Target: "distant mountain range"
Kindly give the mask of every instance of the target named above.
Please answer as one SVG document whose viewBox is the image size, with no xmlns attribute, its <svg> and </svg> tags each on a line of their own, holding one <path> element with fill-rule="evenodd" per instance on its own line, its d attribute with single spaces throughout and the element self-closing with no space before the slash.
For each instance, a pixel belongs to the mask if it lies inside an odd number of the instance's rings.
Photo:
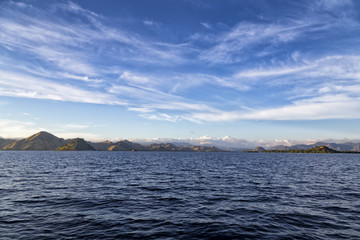
<svg viewBox="0 0 360 240">
<path fill-rule="evenodd" d="M 355 151 L 360 152 L 360 143 L 344 142 L 346 143 L 338 143 L 318 142 L 310 144 L 296 144 L 291 146 L 287 145 L 278 145 L 273 147 L 265 145 L 265 146 L 257 145 L 260 147 L 244 147 L 242 139 L 242 141 L 228 137 L 220 139 L 216 139 L 204 138 L 204 141 L 199 142 L 194 139 L 190 143 L 175 139 L 165 139 L 174 142 L 160 142 L 160 138 L 154 142 L 145 142 L 137 143 L 127 140 L 123 140 L 114 142 L 110 141 L 96 142 L 88 142 L 81 138 L 69 139 L 58 138 L 58 137 L 48 132 L 42 131 L 24 139 L 18 140 L 0 138 L 0 150 L 53 150 L 82 151 L 86 150 L 93 151 L 93 150 L 100 151 L 175 151 L 198 152 L 240 151 L 248 150 L 253 151 L 274 150 L 292 150 L 290 149 L 305 150 L 320 146 L 324 146 L 337 151 Z M 224 144 L 226 143 L 231 143 L 231 145 Z"/>
<path fill-rule="evenodd" d="M 197 152 L 219 152 L 224 150 L 222 150 L 213 146 L 204 146 L 184 145 L 180 146 L 170 143 L 159 143 L 147 145 L 143 145 L 125 140 L 116 142 L 114 143 L 110 141 L 98 142 L 86 142 L 83 138 L 78 138 L 65 140 L 45 131 L 40 132 L 35 134 L 24 139 L 18 140 L 6 139 L 0 138 L 0 150 L 47 150 L 70 151 L 174 151 Z"/>
<path fill-rule="evenodd" d="M 322 142 L 318 142 L 316 143 L 307 145 L 303 144 L 301 144 L 290 146 L 278 145 L 280 146 L 275 146 L 267 150 L 290 150 L 294 149 L 299 150 L 306 150 L 320 146 L 325 146 L 331 149 L 338 151 L 353 151 L 360 152 L 360 143 L 353 143 L 349 142 L 340 144 L 341 143 L 330 143 Z"/>
</svg>

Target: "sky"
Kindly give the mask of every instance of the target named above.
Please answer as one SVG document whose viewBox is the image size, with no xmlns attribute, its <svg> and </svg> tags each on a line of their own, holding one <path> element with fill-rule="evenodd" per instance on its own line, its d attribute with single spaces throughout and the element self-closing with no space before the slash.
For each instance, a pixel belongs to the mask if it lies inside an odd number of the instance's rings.
<svg viewBox="0 0 360 240">
<path fill-rule="evenodd" d="M 26 137 L 43 129 L 61 137 L 83 137 L 90 140 L 109 139 L 187 138 L 221 138 L 227 135 L 237 139 L 256 140 L 290 139 L 295 140 L 324 139 L 360 139 L 360 1 L 342 0 L 307 1 L 253 0 L 246 1 L 226 0 L 207 1 L 203 0 L 129 0 L 17 1 L 0 1 L 0 136 L 8 138 Z"/>
</svg>

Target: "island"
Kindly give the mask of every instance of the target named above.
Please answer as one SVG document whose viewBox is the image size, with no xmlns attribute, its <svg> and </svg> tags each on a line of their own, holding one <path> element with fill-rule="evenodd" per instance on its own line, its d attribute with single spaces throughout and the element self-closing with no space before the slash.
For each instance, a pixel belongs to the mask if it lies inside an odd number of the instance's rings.
<svg viewBox="0 0 360 240">
<path fill-rule="evenodd" d="M 337 151 L 326 146 L 318 146 L 308 149 L 298 149 L 280 150 L 264 150 L 260 152 L 269 153 L 355 153 L 359 154 L 360 152 L 352 151 Z"/>
</svg>

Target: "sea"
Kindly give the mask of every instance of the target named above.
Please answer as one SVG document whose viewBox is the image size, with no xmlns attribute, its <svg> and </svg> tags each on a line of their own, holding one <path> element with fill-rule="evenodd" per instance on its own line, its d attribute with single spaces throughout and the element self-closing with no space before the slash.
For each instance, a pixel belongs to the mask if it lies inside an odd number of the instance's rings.
<svg viewBox="0 0 360 240">
<path fill-rule="evenodd" d="M 360 154 L 309 154 L 220 152 L 216 153 L 192 152 L 67 152 L 45 151 L 0 151 L 0 239 L 187 239 L 360 239 Z"/>
</svg>

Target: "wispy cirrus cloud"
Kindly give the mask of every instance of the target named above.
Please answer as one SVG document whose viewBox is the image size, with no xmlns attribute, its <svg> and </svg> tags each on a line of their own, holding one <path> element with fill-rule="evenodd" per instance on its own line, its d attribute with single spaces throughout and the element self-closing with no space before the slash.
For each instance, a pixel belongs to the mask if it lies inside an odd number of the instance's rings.
<svg viewBox="0 0 360 240">
<path fill-rule="evenodd" d="M 87 103 L 119 105 L 127 105 L 127 103 L 112 95 L 95 91 L 90 91 L 82 89 L 69 85 L 62 84 L 37 77 L 33 77 L 11 72 L 0 71 L 0 95 L 4 96 L 21 97 L 28 98 L 47 99 L 61 101 L 69 101 Z"/>
<path fill-rule="evenodd" d="M 325 96 L 308 99 L 299 101 L 295 101 L 292 105 L 276 108 L 256 111 L 252 113 L 248 113 L 241 116 L 245 119 L 261 119 L 265 120 L 269 119 L 276 120 L 312 120 L 335 119 L 355 119 L 360 118 L 360 110 L 359 103 L 360 99 L 359 97 L 351 98 L 345 95 L 325 95 Z"/>
<path fill-rule="evenodd" d="M 143 23 L 148 26 L 152 26 L 156 24 L 154 21 L 148 20 L 144 20 Z"/>
<path fill-rule="evenodd" d="M 123 72 L 118 80 L 118 83 L 113 85 L 107 89 L 108 92 L 122 97 L 128 100 L 129 104 L 128 110 L 142 113 L 140 116 L 147 119 L 156 120 L 165 120 L 174 122 L 180 120 L 187 120 L 186 115 L 193 112 L 210 112 L 212 113 L 219 112 L 218 107 L 220 102 L 229 101 L 225 99 L 219 101 L 219 99 L 213 102 L 216 96 L 208 95 L 196 98 L 196 95 L 191 98 L 181 95 L 191 90 L 205 86 L 209 86 L 217 88 L 228 89 L 235 91 L 246 92 L 249 88 L 248 84 L 233 80 L 231 76 L 227 77 L 219 77 L 209 74 L 203 74 L 193 73 L 156 76 L 150 74 L 146 75 L 132 72 Z M 234 102 L 232 105 L 237 106 Z"/>
<path fill-rule="evenodd" d="M 259 47 L 270 44 L 277 44 L 280 42 L 289 42 L 298 37 L 302 32 L 301 30 L 306 27 L 306 25 L 290 26 L 282 25 L 264 24 L 244 23 L 240 23 L 230 31 L 223 34 L 218 39 L 216 45 L 202 53 L 199 59 L 215 63 L 219 63 L 228 64 L 245 61 L 249 56 L 245 53 L 255 47 Z"/>
<path fill-rule="evenodd" d="M 197 122 L 235 121 L 245 119 L 282 120 L 302 120 L 336 118 L 357 118 L 359 95 L 354 89 L 359 89 L 360 56 L 348 53 L 358 39 L 355 33 L 360 32 L 360 25 L 350 11 L 342 12 L 337 9 L 351 8 L 352 1 L 320 1 L 305 7 L 306 11 L 300 14 L 289 13 L 274 20 L 264 19 L 253 21 L 240 20 L 231 26 L 220 29 L 212 22 L 200 21 L 200 31 L 190 32 L 188 37 L 174 37 L 174 41 L 152 37 L 125 25 L 119 18 L 115 25 L 111 19 L 84 8 L 70 1 L 53 3 L 43 8 L 20 2 L 5 2 L 0 5 L 0 51 L 4 54 L 0 58 L 0 95 L 7 96 L 114 105 L 121 105 L 147 119 L 175 122 L 182 120 Z M 345 31 L 350 37 L 327 41 L 337 30 Z M 157 25 L 155 20 L 140 20 L 138 25 L 150 27 Z M 329 110 L 334 107 L 342 109 L 336 114 Z M 334 48 L 339 42 L 344 49 Z"/>
<path fill-rule="evenodd" d="M 197 33 L 192 36 L 195 41 L 207 41 L 211 46 L 200 53 L 199 58 L 204 61 L 214 64 L 234 64 L 246 61 L 252 61 L 271 56 L 272 58 L 279 57 L 283 57 L 289 49 L 304 48 L 299 46 L 305 42 L 316 46 L 319 39 L 323 39 L 322 49 L 326 45 L 331 48 L 336 46 L 333 41 L 325 41 L 331 31 L 339 31 L 359 29 L 360 25 L 358 21 L 352 16 L 353 12 L 353 6 L 352 1 L 318 1 L 318 2 L 304 6 L 308 10 L 302 14 L 296 13 L 290 13 L 285 18 L 281 18 L 276 21 L 261 21 L 256 22 L 242 21 L 229 29 L 218 34 L 210 33 L 201 34 Z M 357 37 L 349 36 L 349 41 L 357 42 Z M 305 3 L 298 3 L 300 5 Z"/>
<path fill-rule="evenodd" d="M 360 100 L 360 96 L 354 97 L 350 97 L 345 94 L 330 94 L 319 97 L 309 98 L 308 99 L 295 101 L 290 104 L 284 106 L 264 109 L 253 109 L 249 111 L 220 111 L 212 113 L 211 112 L 205 113 L 195 113 L 185 116 L 185 119 L 196 122 L 219 122 L 226 121 L 249 120 L 313 120 L 336 119 L 360 119 L 360 108 L 359 104 Z"/>
<path fill-rule="evenodd" d="M 339 80 L 346 81 L 360 79 L 360 64 L 359 66 L 360 55 L 338 55 L 330 56 L 332 55 L 314 59 L 307 59 L 306 57 L 302 57 L 297 63 L 291 63 L 280 66 L 267 66 L 264 68 L 248 69 L 234 74 L 234 78 L 239 80 L 262 81 L 268 82 L 275 81 L 282 77 L 286 77 L 295 84 L 294 79 L 315 79 L 319 82 L 323 82 L 325 77 L 332 80 Z"/>
<path fill-rule="evenodd" d="M 208 23 L 203 22 L 199 23 L 205 28 L 208 29 L 212 29 L 212 26 Z"/>
<path fill-rule="evenodd" d="M 71 2 L 61 2 L 52 6 L 48 9 L 41 9 L 25 3 L 8 2 L 1 5 L 0 30 L 0 45 L 4 46 L 7 50 L 15 52 L 23 56 L 11 58 L 9 54 L 1 63 L 0 94 L 4 96 L 22 97 L 81 102 L 124 105 L 124 101 L 120 101 L 114 94 L 95 88 L 110 86 L 112 82 L 117 80 L 112 76 L 107 76 L 113 74 L 108 64 L 103 68 L 97 64 L 104 58 L 116 60 L 115 65 L 125 61 L 140 64 L 168 64 L 182 59 L 180 46 L 161 45 L 157 42 L 150 42 L 134 33 L 106 25 L 106 19 L 95 13 L 82 8 L 78 5 Z M 144 84 L 147 78 L 135 76 L 125 71 L 118 78 Z M 77 21 L 69 21 L 62 15 L 76 14 Z M 107 49 L 107 43 L 111 43 L 111 49 Z M 171 62 L 166 60 L 171 58 Z"/>
<path fill-rule="evenodd" d="M 177 122 L 178 120 L 183 119 L 180 116 L 176 115 L 171 115 L 164 113 L 158 113 L 156 114 L 141 114 L 142 117 L 151 120 L 166 121 L 173 122 Z"/>
<path fill-rule="evenodd" d="M 174 95 L 154 89 L 145 87 L 141 87 L 117 85 L 113 85 L 108 91 L 119 96 L 126 97 L 127 99 L 131 99 L 132 103 L 138 107 L 131 106 L 127 109 L 134 111 L 148 111 L 148 112 L 156 110 L 168 110 L 191 111 L 213 111 L 214 109 L 206 104 L 198 103 L 194 101 L 190 101 L 180 96 Z"/>
<path fill-rule="evenodd" d="M 112 27 L 105 24 L 106 20 L 105 18 L 95 13 L 82 8 L 78 5 L 70 2 L 56 4 L 48 10 L 39 9 L 24 3 L 22 7 L 18 7 L 4 4 L 1 10 L 2 14 L 0 18 L 0 44 L 11 48 L 18 49 L 33 56 L 37 56 L 41 60 L 48 61 L 59 68 L 73 73 L 94 75 L 98 74 L 98 70 L 96 66 L 98 58 L 106 57 L 120 61 L 133 61 L 138 63 L 169 64 L 169 59 L 173 62 L 178 61 L 182 61 L 182 52 L 186 49 L 172 49 L 170 45 L 162 46 L 158 45 L 145 39 L 141 39 L 137 34 L 118 28 Z M 77 21 L 68 21 L 63 15 L 73 14 L 77 14 Z M 111 48 L 106 47 L 107 42 L 111 44 Z"/>
<path fill-rule="evenodd" d="M 327 56 L 319 59 L 311 60 L 303 59 L 300 64 L 290 67 L 288 66 L 264 69 L 253 69 L 235 74 L 233 81 L 243 81 L 253 86 L 261 84 L 268 87 L 274 87 L 278 88 L 287 85 L 289 90 L 285 90 L 276 94 L 281 94 L 290 101 L 286 105 L 263 108 L 246 108 L 230 111 L 220 111 L 196 113 L 185 115 L 184 118 L 196 122 L 219 122 L 224 121 L 251 120 L 313 120 L 336 119 L 356 119 L 360 118 L 360 64 L 360 57 L 356 55 L 344 55 L 340 56 Z"/>
</svg>

